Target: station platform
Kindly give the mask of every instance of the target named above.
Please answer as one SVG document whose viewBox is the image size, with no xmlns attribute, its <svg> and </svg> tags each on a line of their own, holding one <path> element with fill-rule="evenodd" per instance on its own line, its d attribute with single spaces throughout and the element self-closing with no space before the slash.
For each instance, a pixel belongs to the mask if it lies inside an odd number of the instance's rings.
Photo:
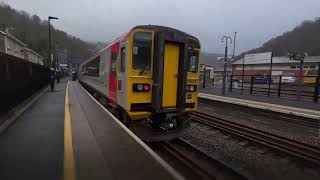
<svg viewBox="0 0 320 180">
<path fill-rule="evenodd" d="M 116 119 L 89 94 L 82 87 L 78 82 L 63 80 L 61 83 L 56 85 L 56 90 L 52 93 L 48 91 L 42 96 L 16 120 L 16 122 L 0 135 L 0 179 L 8 179 L 12 180 L 19 179 L 45 179 L 49 180 L 66 179 L 159 179 L 184 179 L 137 137 Z"/>
<path fill-rule="evenodd" d="M 242 94 L 238 92 L 234 92 L 226 91 L 226 94 L 223 96 L 221 92 L 221 88 L 218 86 L 219 87 L 214 87 L 200 88 L 199 90 L 201 93 L 226 97 L 228 97 L 240 99 L 253 101 L 265 103 L 287 106 L 305 109 L 320 111 L 320 102 L 318 103 L 312 101 L 304 100 L 299 100 L 292 98 L 280 97 L 270 96 L 259 94 L 250 94 L 244 93 Z"/>
<path fill-rule="evenodd" d="M 286 114 L 290 114 L 302 117 L 310 118 L 320 120 L 320 105 L 314 103 L 314 109 L 307 109 L 308 107 L 307 105 L 306 108 L 293 107 L 295 106 L 277 104 L 264 102 L 252 100 L 248 100 L 243 98 L 239 98 L 227 96 L 223 96 L 210 94 L 206 93 L 199 93 L 199 98 L 202 98 L 220 102 L 222 102 L 239 105 L 259 109 L 272 111 Z M 302 101 L 299 102 L 303 105 L 305 103 Z M 319 105 L 319 109 L 317 108 Z"/>
</svg>

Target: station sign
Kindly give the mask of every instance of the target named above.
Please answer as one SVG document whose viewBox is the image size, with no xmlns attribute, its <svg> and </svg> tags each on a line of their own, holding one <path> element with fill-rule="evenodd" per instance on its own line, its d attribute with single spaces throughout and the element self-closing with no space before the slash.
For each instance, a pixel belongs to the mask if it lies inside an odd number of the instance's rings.
<svg viewBox="0 0 320 180">
<path fill-rule="evenodd" d="M 67 67 L 69 65 L 65 64 L 60 64 L 60 67 Z"/>
<path fill-rule="evenodd" d="M 265 53 L 260 53 L 246 54 L 244 57 L 245 61 L 260 63 L 265 62 L 265 63 L 269 63 L 272 57 L 272 52 L 263 52 Z"/>
</svg>

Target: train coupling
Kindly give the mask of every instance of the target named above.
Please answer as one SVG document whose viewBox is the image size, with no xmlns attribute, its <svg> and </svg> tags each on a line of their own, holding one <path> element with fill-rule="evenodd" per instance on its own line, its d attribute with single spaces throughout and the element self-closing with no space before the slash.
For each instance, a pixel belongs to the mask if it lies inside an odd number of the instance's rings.
<svg viewBox="0 0 320 180">
<path fill-rule="evenodd" d="M 177 128 L 178 123 L 177 122 L 177 114 L 175 113 L 166 113 L 162 114 L 157 114 L 153 116 L 150 120 L 150 122 L 153 128 L 156 129 L 166 131 L 168 130 Z"/>
</svg>

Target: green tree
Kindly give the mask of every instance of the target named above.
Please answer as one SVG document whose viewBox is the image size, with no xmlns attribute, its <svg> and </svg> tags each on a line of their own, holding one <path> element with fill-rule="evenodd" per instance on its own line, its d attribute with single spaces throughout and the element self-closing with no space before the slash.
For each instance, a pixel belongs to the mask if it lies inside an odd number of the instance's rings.
<svg viewBox="0 0 320 180">
<path fill-rule="evenodd" d="M 14 27 L 10 31 L 10 33 L 26 43 L 29 47 L 40 54 L 46 58 L 46 64 L 50 65 L 49 57 L 48 28 L 48 24 L 47 20 L 41 20 L 38 15 L 34 15 L 30 16 L 27 12 L 23 11 L 18 11 L 10 7 L 9 5 L 4 4 L 0 6 L 0 21 L 1 29 L 3 30 L 7 27 Z M 52 39 L 53 51 L 55 52 L 56 49 L 55 42 L 59 42 L 60 48 L 67 49 L 69 58 L 75 58 L 84 59 L 93 53 L 91 49 L 95 49 L 95 44 L 85 42 L 78 38 L 72 36 L 63 31 L 55 29 L 52 25 Z"/>
</svg>

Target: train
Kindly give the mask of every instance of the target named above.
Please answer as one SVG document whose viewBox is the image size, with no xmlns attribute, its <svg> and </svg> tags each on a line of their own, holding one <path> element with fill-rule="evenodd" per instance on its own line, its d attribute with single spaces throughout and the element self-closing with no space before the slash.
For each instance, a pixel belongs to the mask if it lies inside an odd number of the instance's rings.
<svg viewBox="0 0 320 180">
<path fill-rule="evenodd" d="M 160 141 L 172 139 L 180 136 L 189 126 L 190 114 L 197 109 L 197 104 L 199 85 L 199 76 L 201 47 L 200 42 L 196 37 L 174 28 L 154 25 L 140 25 L 134 27 L 128 32 L 118 38 L 85 61 L 80 65 L 79 72 L 79 82 L 86 88 L 104 105 L 112 112 L 127 126 L 142 139 L 146 141 Z"/>
</svg>

